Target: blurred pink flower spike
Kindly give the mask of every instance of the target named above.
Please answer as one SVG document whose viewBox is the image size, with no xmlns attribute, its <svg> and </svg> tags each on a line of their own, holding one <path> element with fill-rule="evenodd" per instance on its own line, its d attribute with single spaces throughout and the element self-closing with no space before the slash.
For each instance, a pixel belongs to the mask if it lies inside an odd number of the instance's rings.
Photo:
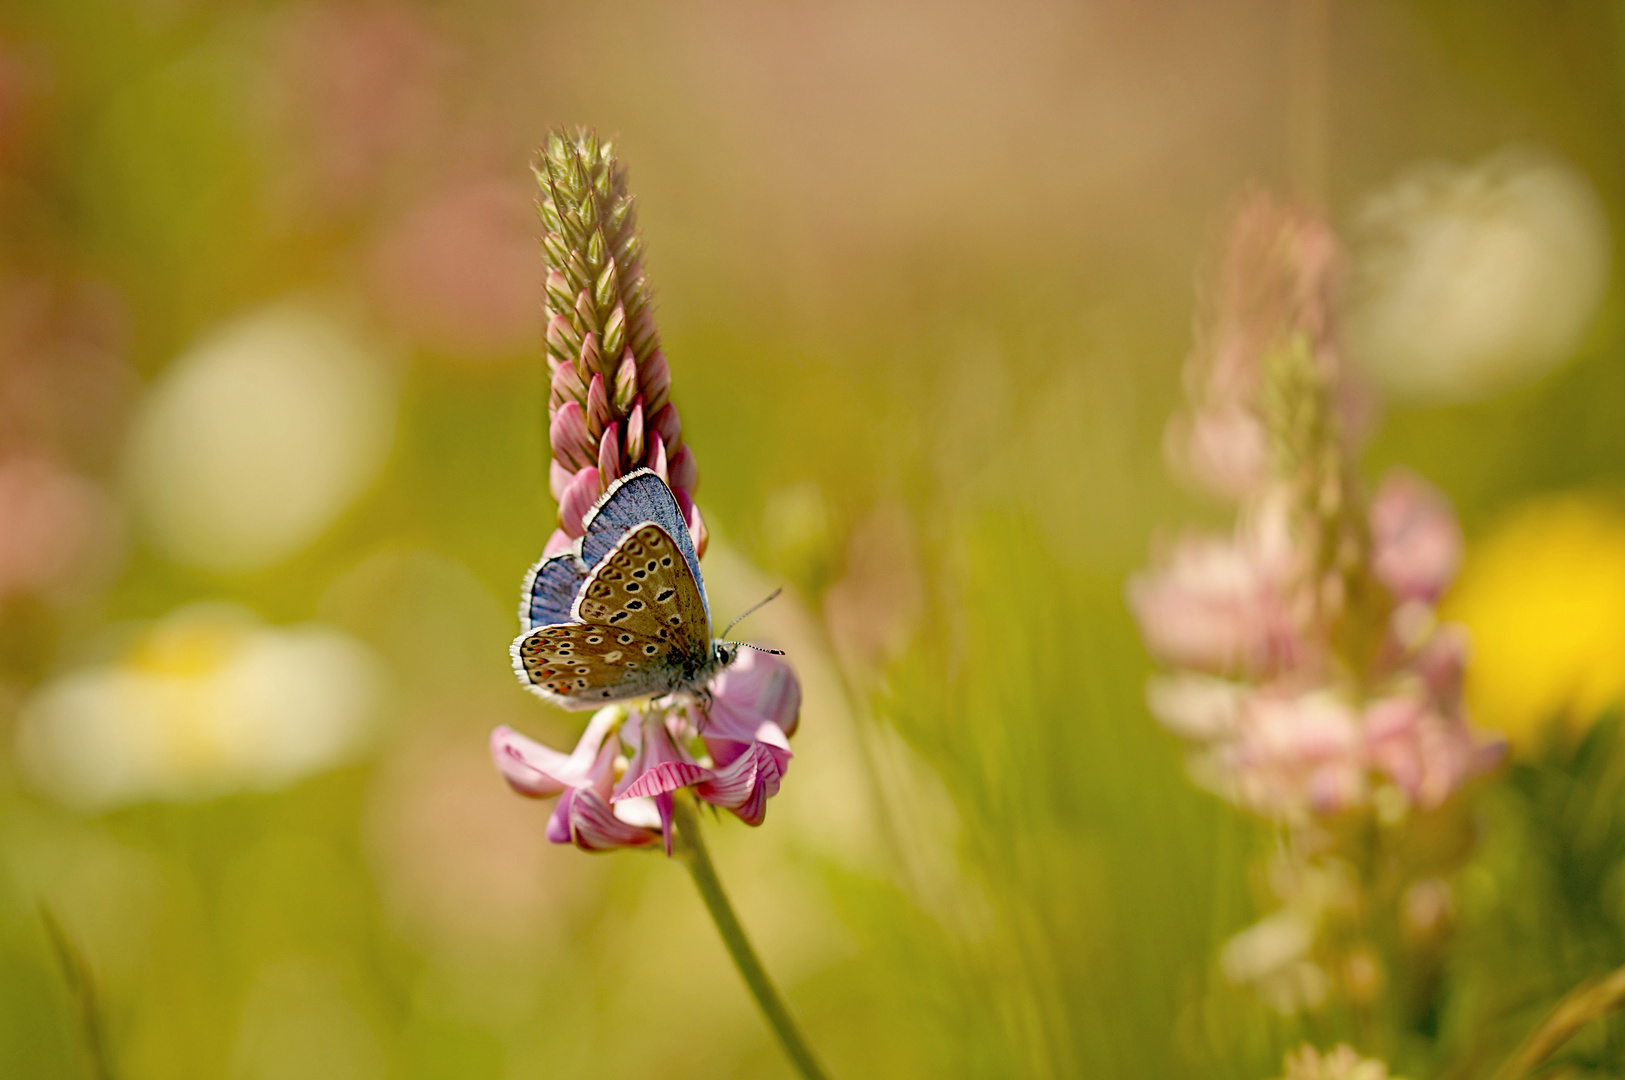
<svg viewBox="0 0 1625 1080">
<path fill-rule="evenodd" d="M 1437 601 L 1452 582 L 1462 559 L 1463 537 L 1448 498 L 1421 477 L 1407 471 L 1397 469 L 1386 474 L 1369 508 L 1373 573 L 1397 600 Z"/>
<path fill-rule="evenodd" d="M 619 743 L 612 735 L 625 714 L 617 708 L 607 708 L 595 714 L 571 755 L 566 755 L 540 744 L 503 725 L 492 731 L 491 750 L 499 771 L 516 792 L 534 798 L 562 795 L 549 821 L 547 835 L 553 843 L 572 843 L 588 852 L 647 845 L 660 835 L 642 824 L 623 819 L 609 803 Z"/>
</svg>

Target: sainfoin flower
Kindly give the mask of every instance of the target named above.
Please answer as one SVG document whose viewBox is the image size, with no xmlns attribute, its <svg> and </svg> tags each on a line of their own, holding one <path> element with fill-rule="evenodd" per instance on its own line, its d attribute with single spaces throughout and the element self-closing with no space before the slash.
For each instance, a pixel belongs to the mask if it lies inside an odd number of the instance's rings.
<svg viewBox="0 0 1625 1080">
<path fill-rule="evenodd" d="M 1383 976 L 1375 946 L 1358 923 L 1332 928 L 1349 911 L 1390 906 L 1398 894 L 1369 895 L 1361 890 L 1400 889 L 1411 878 L 1436 881 L 1447 868 L 1425 852 L 1411 862 L 1398 826 L 1408 815 L 1442 813 L 1467 783 L 1496 764 L 1504 744 L 1470 724 L 1461 693 L 1470 653 L 1463 628 L 1439 620 L 1436 608 L 1462 563 L 1462 535 L 1447 497 L 1417 475 L 1396 469 L 1366 499 L 1353 464 L 1366 397 L 1348 378 L 1335 321 L 1340 258 L 1333 233 L 1316 216 L 1254 192 L 1237 209 L 1204 326 L 1186 369 L 1187 407 L 1172 422 L 1166 444 L 1177 472 L 1238 507 L 1236 524 L 1227 535 L 1188 534 L 1158 549 L 1150 569 L 1130 579 L 1126 596 L 1149 652 L 1169 670 L 1149 681 L 1146 701 L 1156 719 L 1186 742 L 1191 778 L 1236 806 L 1282 826 L 1271 874 L 1282 907 L 1232 936 L 1220 955 L 1224 975 L 1284 1013 L 1318 1006 L 1334 993 L 1356 1000 L 1371 994 Z M 1381 1063 L 1364 1063 L 1345 1048 L 1323 1057 L 1308 1049 L 1287 1064 L 1291 1080 L 1385 1077 Z M 1377 838 L 1381 855 L 1339 847 L 1350 835 Z M 1387 886 L 1364 880 L 1354 871 L 1380 857 Z"/>
<path fill-rule="evenodd" d="M 670 367 L 659 349 L 625 177 L 609 146 L 590 132 L 553 133 L 536 167 L 546 236 L 552 490 L 559 506 L 559 525 L 545 548 L 549 555 L 568 548 L 583 533 L 583 519 L 611 483 L 633 469 L 648 467 L 668 483 L 699 555 L 706 549 L 706 527 L 692 499 L 698 475 L 694 452 L 684 443 L 671 392 Z M 491 752 L 502 775 L 521 795 L 559 798 L 548 825 L 548 838 L 592 852 L 660 843 L 673 852 L 673 797 L 680 788 L 752 825 L 760 824 L 792 758 L 788 741 L 798 722 L 802 690 L 791 666 L 775 655 L 744 649 L 700 691 L 604 707 L 593 716 L 572 752 L 564 754 L 503 726 L 491 733 Z"/>
<path fill-rule="evenodd" d="M 681 710 L 609 706 L 594 714 L 572 754 L 561 754 L 503 726 L 492 732 L 492 753 L 504 777 L 518 793 L 534 797 L 561 796 L 548 825 L 548 838 L 593 852 L 660 842 L 671 852 L 671 792 L 689 786 L 703 800 L 731 812 L 751 826 L 763 822 L 767 799 L 777 792 L 791 755 L 788 742 L 799 718 L 800 686 L 790 666 L 776 656 L 746 651 L 713 683 L 710 707 L 703 713 L 697 704 Z"/>
<path fill-rule="evenodd" d="M 547 543 L 548 554 L 563 550 L 582 533 L 582 517 L 613 480 L 637 467 L 650 467 L 668 483 L 689 523 L 697 549 L 703 556 L 708 536 L 693 499 L 698 482 L 697 461 L 683 440 L 678 412 L 670 397 L 671 374 L 653 318 L 651 290 L 642 265 L 642 242 L 636 228 L 634 202 L 612 146 L 589 131 L 553 132 L 535 166 L 548 270 L 545 281 L 547 357 L 551 379 L 549 398 L 550 486 L 559 506 L 559 528 Z"/>
<path fill-rule="evenodd" d="M 1460 630 L 1439 623 L 1432 612 L 1461 563 L 1461 534 L 1447 499 L 1422 478 L 1404 471 L 1389 474 L 1365 506 L 1350 466 L 1360 394 L 1347 385 L 1333 321 L 1338 259 L 1335 239 L 1319 219 L 1254 193 L 1238 208 L 1205 331 L 1187 367 L 1188 409 L 1174 420 L 1168 445 L 1181 471 L 1240 507 L 1231 536 L 1188 535 L 1161 550 L 1152 569 L 1130 580 L 1127 597 L 1150 653 L 1176 671 L 1153 681 L 1147 694 L 1155 717 L 1192 743 L 1191 771 L 1198 781 L 1252 812 L 1297 823 L 1366 806 L 1379 786 L 1397 790 L 1411 805 L 1431 810 L 1496 758 L 1493 744 L 1469 727 L 1459 691 L 1466 655 Z"/>
</svg>

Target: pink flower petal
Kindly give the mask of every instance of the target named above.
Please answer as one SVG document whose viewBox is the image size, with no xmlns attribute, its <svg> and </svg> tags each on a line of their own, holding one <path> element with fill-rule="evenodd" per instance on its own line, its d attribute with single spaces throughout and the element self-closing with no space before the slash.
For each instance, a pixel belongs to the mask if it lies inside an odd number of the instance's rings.
<svg viewBox="0 0 1625 1080">
<path fill-rule="evenodd" d="M 558 793 L 566 787 L 582 787 L 601 783 L 607 777 L 615 755 L 616 745 L 613 741 L 606 744 L 606 738 L 619 720 L 619 714 L 611 708 L 595 713 L 571 754 L 566 755 L 543 745 L 505 726 L 494 729 L 490 738 L 491 753 L 498 767 L 510 784 L 521 793 L 535 797 L 544 797 Z"/>
<path fill-rule="evenodd" d="M 665 406 L 654 412 L 647 422 L 654 433 L 658 434 L 670 453 L 672 448 L 679 446 L 681 441 L 681 425 L 675 405 L 668 402 Z"/>
<path fill-rule="evenodd" d="M 712 700 L 705 716 L 694 715 L 693 721 L 715 763 L 725 767 L 754 744 L 763 741 L 785 752 L 788 761 L 788 736 L 796 730 L 801 700 L 801 688 L 791 665 L 780 657 L 743 649 L 738 659 L 711 682 Z"/>
<path fill-rule="evenodd" d="M 697 493 L 698 473 L 697 460 L 690 447 L 685 444 L 669 459 L 668 467 L 671 477 L 670 486 L 683 489 L 691 498 Z"/>
<path fill-rule="evenodd" d="M 624 798 L 653 797 L 704 781 L 712 775 L 710 770 L 694 763 L 672 760 L 663 762 L 642 772 L 636 781 L 618 791 L 612 798 L 617 801 Z"/>
<path fill-rule="evenodd" d="M 695 787 L 696 794 L 710 803 L 733 812 L 749 825 L 759 825 L 765 817 L 766 800 L 778 792 L 783 773 L 782 764 L 770 747 L 757 742 L 727 767 L 716 771 Z"/>
<path fill-rule="evenodd" d="M 585 419 L 589 435 L 603 431 L 612 420 L 609 398 L 602 372 L 596 372 L 593 377 L 588 389 Z"/>
<path fill-rule="evenodd" d="M 668 403 L 671 378 L 669 365 L 662 351 L 656 349 L 644 363 L 640 372 L 640 390 L 650 415 L 657 413 Z"/>
<path fill-rule="evenodd" d="M 583 536 L 583 519 L 601 494 L 602 486 L 598 469 L 594 466 L 579 470 L 559 501 L 559 508 L 561 528 L 573 539 Z"/>
<path fill-rule="evenodd" d="M 550 492 L 555 501 L 562 499 L 563 494 L 574 476 L 573 472 L 562 464 L 557 458 L 551 458 L 549 464 L 549 482 Z"/>
<path fill-rule="evenodd" d="M 626 772 L 616 787 L 614 798 L 653 797 L 661 815 L 662 833 L 667 854 L 672 852 L 672 791 L 692 783 L 706 772 L 674 743 L 666 726 L 664 713 L 635 713 L 623 730 L 623 737 L 635 742 L 636 750 Z M 652 776 L 646 787 L 641 785 L 645 776 Z M 697 774 L 689 773 L 688 769 L 698 770 Z"/>
<path fill-rule="evenodd" d="M 579 470 L 592 464 L 596 457 L 596 443 L 589 434 L 584 409 L 580 402 L 570 401 L 560 406 L 550 422 L 549 438 L 554 457 L 573 470 Z"/>
<path fill-rule="evenodd" d="M 605 429 L 599 445 L 597 460 L 601 483 L 607 486 L 621 475 L 620 465 L 619 422 L 612 422 Z"/>
<path fill-rule="evenodd" d="M 645 464 L 655 472 L 663 482 L 669 483 L 668 463 L 664 443 L 659 434 L 655 432 L 651 432 L 648 437 L 649 443 Z"/>
<path fill-rule="evenodd" d="M 643 404 L 641 398 L 636 398 L 627 419 L 625 442 L 626 446 L 626 458 L 634 467 L 644 464 L 644 455 L 646 451 Z"/>
<path fill-rule="evenodd" d="M 629 824 L 616 817 L 610 805 L 593 790 L 583 789 L 574 792 L 569 811 L 569 838 L 582 850 L 594 852 L 641 846 L 651 843 L 658 837 L 653 831 Z M 670 843 L 668 838 L 667 847 L 670 854 Z"/>
</svg>

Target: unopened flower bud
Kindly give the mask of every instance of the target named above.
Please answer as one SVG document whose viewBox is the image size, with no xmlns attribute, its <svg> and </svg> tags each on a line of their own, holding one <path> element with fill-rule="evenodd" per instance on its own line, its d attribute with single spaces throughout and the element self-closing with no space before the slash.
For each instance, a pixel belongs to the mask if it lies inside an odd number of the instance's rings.
<svg viewBox="0 0 1625 1080">
<path fill-rule="evenodd" d="M 606 355 L 615 356 L 620 354 L 625 345 L 626 333 L 626 320 L 624 307 L 618 302 L 605 322 L 603 337 L 603 351 Z"/>
<path fill-rule="evenodd" d="M 640 398 L 635 400 L 627 421 L 625 444 L 626 459 L 634 467 L 644 464 L 644 454 L 646 449 L 642 402 Z"/>
<path fill-rule="evenodd" d="M 696 492 L 698 480 L 698 469 L 696 459 L 687 445 L 682 445 L 669 460 L 670 485 L 675 488 L 680 488 L 692 498 Z"/>
<path fill-rule="evenodd" d="M 681 443 L 681 426 L 675 406 L 669 402 L 653 415 L 649 422 L 652 429 L 660 438 L 671 453 Z"/>
<path fill-rule="evenodd" d="M 552 316 L 547 326 L 546 337 L 550 350 L 562 360 L 573 361 L 580 347 L 580 338 L 566 315 L 560 313 Z"/>
<path fill-rule="evenodd" d="M 574 361 L 578 376 L 585 385 L 599 369 L 600 361 L 598 338 L 595 332 L 588 332 L 582 340 L 581 347 Z"/>
<path fill-rule="evenodd" d="M 593 374 L 591 383 L 588 389 L 586 405 L 586 421 L 588 434 L 596 438 L 613 419 L 602 373 Z"/>
<path fill-rule="evenodd" d="M 643 364 L 639 375 L 641 393 L 648 415 L 652 416 L 662 410 L 668 402 L 671 382 L 670 369 L 663 351 L 656 349 Z"/>
<path fill-rule="evenodd" d="M 554 370 L 551 381 L 551 393 L 560 405 L 569 401 L 584 401 L 586 394 L 586 386 L 577 373 L 573 364 L 564 361 Z"/>
<path fill-rule="evenodd" d="M 549 436 L 555 458 L 573 470 L 583 468 L 596 459 L 596 446 L 589 434 L 582 405 L 574 401 L 563 404 L 551 419 Z"/>
<path fill-rule="evenodd" d="M 667 457 L 663 441 L 658 433 L 650 433 L 649 438 L 650 444 L 645 464 L 650 468 L 665 482 L 670 484 Z"/>
<path fill-rule="evenodd" d="M 544 286 L 548 302 L 555 311 L 564 312 L 572 307 L 572 294 L 567 277 L 558 269 L 549 269 Z"/>
<path fill-rule="evenodd" d="M 616 373 L 612 402 L 617 414 L 624 415 L 631 409 L 634 400 L 638 395 L 638 376 L 636 360 L 631 350 L 624 351 L 621 363 Z"/>
<path fill-rule="evenodd" d="M 583 535 L 583 518 L 601 494 L 600 476 L 597 467 L 588 467 L 578 471 L 560 498 L 560 516 L 562 529 L 573 539 Z"/>
<path fill-rule="evenodd" d="M 562 499 L 563 494 L 573 477 L 573 473 L 555 458 L 549 462 L 549 479 L 550 493 L 556 502 Z"/>
<path fill-rule="evenodd" d="M 619 427 L 618 423 L 611 423 L 604 431 L 600 442 L 598 454 L 598 467 L 602 483 L 607 485 L 621 476 L 620 462 Z"/>
</svg>

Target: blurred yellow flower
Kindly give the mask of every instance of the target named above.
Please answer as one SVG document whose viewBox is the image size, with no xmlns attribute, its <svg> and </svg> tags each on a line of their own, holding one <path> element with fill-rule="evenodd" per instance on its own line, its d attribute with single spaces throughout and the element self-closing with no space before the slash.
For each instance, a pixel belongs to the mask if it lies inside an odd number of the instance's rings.
<svg viewBox="0 0 1625 1080">
<path fill-rule="evenodd" d="M 1463 580 L 1445 608 L 1448 616 L 1466 623 L 1474 638 L 1474 657 L 1465 684 L 1470 706 L 1478 722 L 1505 732 L 1515 744 L 1529 745 L 1545 724 L 1560 719 L 1572 730 L 1587 726 L 1609 707 L 1625 701 L 1625 510 L 1603 500 L 1571 496 L 1536 500 L 1515 511 L 1470 551 Z"/>
<path fill-rule="evenodd" d="M 183 608 L 144 629 L 111 663 L 67 675 L 43 686 L 23 707 L 18 733 L 18 756 L 34 784 L 66 803 L 93 811 L 141 801 L 200 799 L 238 790 L 275 789 L 353 756 L 366 734 L 382 684 L 377 662 L 363 645 L 337 630 L 317 625 L 281 628 L 267 626 L 248 610 L 225 604 L 199 604 Z"/>
</svg>

